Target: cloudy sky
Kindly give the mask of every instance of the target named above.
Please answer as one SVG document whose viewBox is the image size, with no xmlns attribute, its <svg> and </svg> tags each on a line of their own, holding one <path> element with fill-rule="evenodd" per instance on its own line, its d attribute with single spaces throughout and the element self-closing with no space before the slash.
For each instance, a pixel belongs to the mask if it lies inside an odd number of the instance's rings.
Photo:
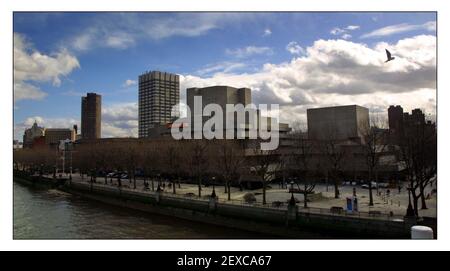
<svg viewBox="0 0 450 271">
<path fill-rule="evenodd" d="M 307 108 L 326 106 L 354 104 L 368 107 L 373 114 L 385 114 L 389 104 L 400 104 L 407 110 L 420 107 L 432 118 L 436 115 L 436 17 L 434 13 L 14 13 L 14 138 L 21 139 L 24 129 L 36 121 L 44 127 L 67 127 L 80 122 L 81 96 L 88 92 L 96 92 L 102 94 L 102 136 L 137 136 L 137 76 L 148 70 L 159 70 L 180 74 L 182 101 L 187 87 L 203 87 L 217 84 L 252 88 L 253 103 L 281 104 L 281 121 L 304 120 Z M 397 59 L 385 64 L 385 48 L 389 49 Z"/>
</svg>

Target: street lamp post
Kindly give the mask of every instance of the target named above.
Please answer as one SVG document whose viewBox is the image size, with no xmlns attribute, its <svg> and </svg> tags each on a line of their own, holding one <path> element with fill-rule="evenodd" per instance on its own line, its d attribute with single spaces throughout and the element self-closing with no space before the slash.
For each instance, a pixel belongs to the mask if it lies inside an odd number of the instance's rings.
<svg viewBox="0 0 450 271">
<path fill-rule="evenodd" d="M 212 177 L 213 190 L 211 196 L 211 197 L 215 198 L 216 197 L 215 186 L 215 176 Z"/>
<path fill-rule="evenodd" d="M 407 188 L 408 192 L 408 204 L 406 216 L 409 217 L 411 217 L 415 215 L 414 211 L 412 207 L 411 200 L 411 187 L 409 187 Z"/>
</svg>

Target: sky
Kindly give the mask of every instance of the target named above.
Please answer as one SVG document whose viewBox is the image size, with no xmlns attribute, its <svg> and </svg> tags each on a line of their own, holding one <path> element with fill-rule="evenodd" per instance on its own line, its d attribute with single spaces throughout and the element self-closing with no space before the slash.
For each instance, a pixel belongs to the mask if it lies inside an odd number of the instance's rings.
<svg viewBox="0 0 450 271">
<path fill-rule="evenodd" d="M 24 130 L 35 122 L 47 128 L 69 128 L 74 124 L 80 124 L 81 112 L 81 97 L 90 91 L 102 94 L 102 137 L 119 137 L 138 136 L 138 76 L 146 71 L 157 70 L 180 74 L 181 103 L 185 100 L 185 88 L 218 85 L 252 88 L 253 103 L 280 104 L 280 120 L 289 123 L 305 121 L 307 108 L 355 104 L 368 107 L 373 116 L 385 115 L 390 104 L 398 104 L 409 111 L 415 108 L 422 108 L 430 119 L 436 117 L 436 13 L 48 13 L 29 13 L 15 12 L 13 24 L 14 40 L 14 138 L 21 140 Z M 385 48 L 397 59 L 386 64 Z"/>
</svg>

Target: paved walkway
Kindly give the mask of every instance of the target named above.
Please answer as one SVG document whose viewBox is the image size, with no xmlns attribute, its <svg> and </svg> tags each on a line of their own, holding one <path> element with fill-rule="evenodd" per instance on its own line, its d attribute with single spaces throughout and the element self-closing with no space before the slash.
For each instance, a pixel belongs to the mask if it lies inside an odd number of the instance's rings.
<svg viewBox="0 0 450 271">
<path fill-rule="evenodd" d="M 353 194 L 353 188 L 356 187 L 356 192 L 359 202 L 359 211 L 364 212 L 375 211 L 379 211 L 386 214 L 391 212 L 395 215 L 405 215 L 408 203 L 408 193 L 404 187 L 399 194 L 398 189 L 390 189 L 389 196 L 386 189 L 373 190 L 374 206 L 369 206 L 369 190 L 361 188 L 360 186 L 340 186 L 340 199 L 334 199 L 334 189 L 331 185 L 327 188 L 325 184 L 317 184 L 314 191 L 323 195 L 318 199 L 307 203 L 310 208 L 318 208 L 329 209 L 333 206 L 343 207 L 345 210 L 346 201 L 346 197 L 351 197 Z M 278 184 L 271 184 L 271 187 L 266 190 L 266 199 L 269 205 L 273 201 L 287 202 L 291 196 L 287 189 L 280 188 Z M 231 187 L 231 194 L 232 203 L 243 204 L 243 198 L 246 193 L 254 193 L 258 204 L 262 202 L 262 189 L 240 191 L 239 188 Z M 428 209 L 418 211 L 421 216 L 437 217 L 437 213 L 436 208 L 437 204 L 436 193 L 430 199 L 426 200 Z M 198 194 L 198 186 L 195 184 L 188 184 L 182 183 L 180 189 L 176 183 L 176 195 L 185 195 L 189 193 L 196 195 Z M 227 199 L 227 194 L 225 193 L 224 186 L 215 186 L 216 194 L 221 202 Z M 83 181 L 79 174 L 74 174 L 72 181 L 79 182 L 89 182 L 90 178 L 85 176 Z M 208 187 L 202 186 L 202 196 L 211 195 L 213 187 Z M 136 179 L 136 189 L 140 191 L 144 190 L 144 183 L 142 179 Z M 122 181 L 122 187 L 133 189 L 133 183 L 126 179 Z M 172 189 L 169 182 L 165 182 L 162 187 L 166 193 L 172 193 Z M 303 206 L 303 194 L 294 194 L 294 197 L 300 202 L 299 205 Z M 113 178 L 112 183 L 109 177 L 107 180 L 108 185 L 112 185 L 117 186 L 117 178 Z M 97 184 L 104 184 L 105 177 L 97 177 Z M 426 194 L 431 192 L 434 187 L 427 187 Z M 154 189 L 156 190 L 158 182 L 154 181 Z M 151 192 L 151 184 L 149 181 L 149 187 Z M 51 175 L 46 177 L 52 177 Z"/>
</svg>

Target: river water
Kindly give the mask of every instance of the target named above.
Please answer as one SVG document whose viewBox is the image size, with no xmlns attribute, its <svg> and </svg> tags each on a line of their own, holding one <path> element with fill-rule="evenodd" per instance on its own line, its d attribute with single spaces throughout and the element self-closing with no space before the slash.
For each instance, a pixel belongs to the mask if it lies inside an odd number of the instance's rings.
<svg viewBox="0 0 450 271">
<path fill-rule="evenodd" d="M 150 214 L 104 204 L 89 200 L 57 190 L 39 189 L 27 186 L 14 182 L 14 239 L 202 239 L 206 238 L 219 239 L 260 239 L 271 238 L 271 236 L 200 223 L 165 216 Z"/>
</svg>

